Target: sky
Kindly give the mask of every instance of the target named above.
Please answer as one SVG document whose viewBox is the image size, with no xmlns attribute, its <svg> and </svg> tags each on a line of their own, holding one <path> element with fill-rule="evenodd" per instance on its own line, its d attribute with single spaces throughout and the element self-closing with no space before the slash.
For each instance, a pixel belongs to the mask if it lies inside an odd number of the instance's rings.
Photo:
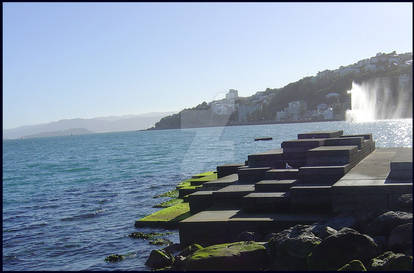
<svg viewBox="0 0 414 273">
<path fill-rule="evenodd" d="M 230 89 L 237 89 L 240 96 L 249 96 L 269 88 L 279 88 L 308 76 L 314 76 L 320 71 L 339 68 L 373 56 L 379 52 L 412 52 L 412 3 L 107 3 L 11 3 L 3 3 L 3 129 L 73 118 L 89 118 L 105 116 L 137 114 L 152 112 L 178 111 L 220 98 Z"/>
</svg>

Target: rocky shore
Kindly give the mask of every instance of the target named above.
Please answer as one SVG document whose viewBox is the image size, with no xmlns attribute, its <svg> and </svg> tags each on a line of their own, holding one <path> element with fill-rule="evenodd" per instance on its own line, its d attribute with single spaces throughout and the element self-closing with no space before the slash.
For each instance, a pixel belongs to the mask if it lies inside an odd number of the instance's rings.
<svg viewBox="0 0 414 273">
<path fill-rule="evenodd" d="M 275 233 L 261 234 L 257 232 L 246 231 L 239 234 L 235 242 L 206 246 L 195 244 L 185 247 L 178 244 L 173 244 L 161 249 L 152 251 L 146 263 L 150 268 L 157 269 L 180 271 L 195 270 L 229 270 L 233 271 L 246 270 L 273 270 L 277 271 L 294 270 L 307 270 L 376 271 L 413 270 L 412 245 L 412 194 L 407 194 L 400 197 L 400 210 L 383 212 L 377 211 L 371 211 L 359 214 L 345 214 L 334 217 L 322 222 L 305 225 L 299 224 Z"/>
</svg>

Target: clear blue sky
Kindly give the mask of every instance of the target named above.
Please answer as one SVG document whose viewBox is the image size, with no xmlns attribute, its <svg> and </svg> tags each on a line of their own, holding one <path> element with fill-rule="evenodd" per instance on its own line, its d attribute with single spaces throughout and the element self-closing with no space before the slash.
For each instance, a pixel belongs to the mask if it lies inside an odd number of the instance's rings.
<svg viewBox="0 0 414 273">
<path fill-rule="evenodd" d="M 231 88 L 239 90 L 239 96 L 248 96 L 268 88 L 278 88 L 307 76 L 314 76 L 318 71 L 337 68 L 374 55 L 379 52 L 390 52 L 395 50 L 399 53 L 412 52 L 412 3 L 3 3 L 3 129 L 70 118 L 89 118 L 101 116 L 136 114 L 151 112 L 177 111 L 187 107 L 192 107 L 202 102 L 214 100 Z"/>
</svg>

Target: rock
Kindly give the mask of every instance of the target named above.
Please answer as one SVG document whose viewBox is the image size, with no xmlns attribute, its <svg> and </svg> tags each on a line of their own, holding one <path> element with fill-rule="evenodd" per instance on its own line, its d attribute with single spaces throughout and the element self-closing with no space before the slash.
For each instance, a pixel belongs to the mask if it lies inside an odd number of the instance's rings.
<svg viewBox="0 0 414 273">
<path fill-rule="evenodd" d="M 149 244 L 154 245 L 169 245 L 173 243 L 170 240 L 162 238 L 157 238 L 159 239 L 151 240 L 149 243 Z"/>
<path fill-rule="evenodd" d="M 238 242 L 215 245 L 209 246 L 196 251 L 185 260 L 184 270 L 260 270 L 264 269 L 268 262 L 268 258 L 266 253 L 266 249 L 262 244 L 251 241 L 246 242 L 242 241 L 243 242 Z"/>
<path fill-rule="evenodd" d="M 105 259 L 106 262 L 110 262 L 112 263 L 121 261 L 125 258 L 124 257 L 123 255 L 113 254 L 111 255 L 110 255 L 107 257 Z"/>
<path fill-rule="evenodd" d="M 340 268 L 336 271 L 367 271 L 364 265 L 361 261 L 357 260 L 352 260 L 352 261 Z"/>
<path fill-rule="evenodd" d="M 305 225 L 295 225 L 295 226 L 278 233 L 270 239 L 267 246 L 269 253 L 272 258 L 289 267 L 289 270 L 306 270 L 306 258 L 313 248 L 323 241 L 312 232 L 313 226 Z"/>
<path fill-rule="evenodd" d="M 412 235 L 413 231 L 413 226 L 412 222 L 406 224 L 400 225 L 396 227 L 392 230 L 390 235 L 388 239 L 388 248 L 394 251 L 403 252 L 406 250 L 410 249 L 412 255 L 412 243 L 413 239 Z"/>
<path fill-rule="evenodd" d="M 367 231 L 368 234 L 377 235 L 381 235 L 388 236 L 390 233 L 396 226 L 411 222 L 412 222 L 412 213 L 400 211 L 389 211 L 382 214 L 375 218 L 369 225 Z"/>
<path fill-rule="evenodd" d="M 183 250 L 183 246 L 182 245 L 177 243 L 172 243 L 174 244 L 171 244 L 164 248 L 162 250 L 170 254 L 174 255 Z"/>
<path fill-rule="evenodd" d="M 265 235 L 262 240 L 266 242 L 268 241 L 278 233 L 269 233 Z"/>
<path fill-rule="evenodd" d="M 397 208 L 401 210 L 401 211 L 412 212 L 413 207 L 412 198 L 412 194 L 402 194 L 397 200 Z"/>
<path fill-rule="evenodd" d="M 368 269 L 374 271 L 378 271 L 401 270 L 407 270 L 412 271 L 413 269 L 413 260 L 412 256 L 408 256 L 401 253 L 395 253 L 391 251 L 387 251 L 379 256 L 374 258 L 370 260 L 369 264 Z"/>
<path fill-rule="evenodd" d="M 183 249 L 179 254 L 181 256 L 186 257 L 194 253 L 194 252 L 203 248 L 201 245 L 197 244 L 193 244 L 191 245 L 190 245 Z"/>
<path fill-rule="evenodd" d="M 185 263 L 186 257 L 179 255 L 175 256 L 173 267 L 175 271 L 176 270 L 182 271 L 184 267 Z"/>
<path fill-rule="evenodd" d="M 162 250 L 152 250 L 149 257 L 146 262 L 145 264 L 150 267 L 156 269 L 163 268 L 172 265 L 174 261 L 174 257 L 168 253 Z"/>
<path fill-rule="evenodd" d="M 372 237 L 377 245 L 378 245 L 379 249 L 380 252 L 384 251 L 387 247 L 387 237 L 385 236 L 374 236 Z"/>
<path fill-rule="evenodd" d="M 259 234 L 256 232 L 254 232 L 244 231 L 237 236 L 236 241 L 259 241 L 260 239 L 260 234 Z"/>
<path fill-rule="evenodd" d="M 308 257 L 308 270 L 336 270 L 350 261 L 355 260 L 359 260 L 365 263 L 379 254 L 379 248 L 372 238 L 367 235 L 358 232 L 350 228 L 343 228 L 336 233 L 336 234 L 329 236 L 313 249 L 312 253 Z"/>
<path fill-rule="evenodd" d="M 337 233 L 337 230 L 334 229 L 326 225 L 318 224 L 313 227 L 311 231 L 317 236 L 322 239 L 324 239 L 329 236 Z"/>
</svg>

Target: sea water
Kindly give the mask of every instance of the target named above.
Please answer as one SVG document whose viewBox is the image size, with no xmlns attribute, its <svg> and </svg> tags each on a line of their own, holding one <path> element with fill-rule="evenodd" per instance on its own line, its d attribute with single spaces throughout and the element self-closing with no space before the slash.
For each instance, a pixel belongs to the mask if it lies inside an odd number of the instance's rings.
<svg viewBox="0 0 414 273">
<path fill-rule="evenodd" d="M 161 248 L 142 240 L 129 238 L 128 234 L 137 231 L 149 232 L 153 231 L 166 232 L 162 229 L 134 228 L 134 221 L 158 210 L 151 207 L 169 198 L 152 198 L 156 195 L 175 188 L 177 183 L 198 173 L 215 169 L 217 165 L 229 163 L 244 163 L 248 155 L 280 147 L 282 141 L 296 139 L 298 133 L 323 130 L 343 130 L 345 134 L 372 133 L 377 147 L 412 147 L 412 119 L 378 121 L 362 123 L 330 122 L 202 128 L 153 131 L 139 131 L 30 139 L 8 140 L 3 141 L 3 270 L 150 270 L 144 264 L 152 249 Z M 114 253 L 126 255 L 126 259 L 117 263 L 104 262 L 105 257 Z M 174 242 L 179 243 L 178 229 L 165 237 Z M 271 141 L 253 141 L 257 137 L 273 137 Z"/>
</svg>

